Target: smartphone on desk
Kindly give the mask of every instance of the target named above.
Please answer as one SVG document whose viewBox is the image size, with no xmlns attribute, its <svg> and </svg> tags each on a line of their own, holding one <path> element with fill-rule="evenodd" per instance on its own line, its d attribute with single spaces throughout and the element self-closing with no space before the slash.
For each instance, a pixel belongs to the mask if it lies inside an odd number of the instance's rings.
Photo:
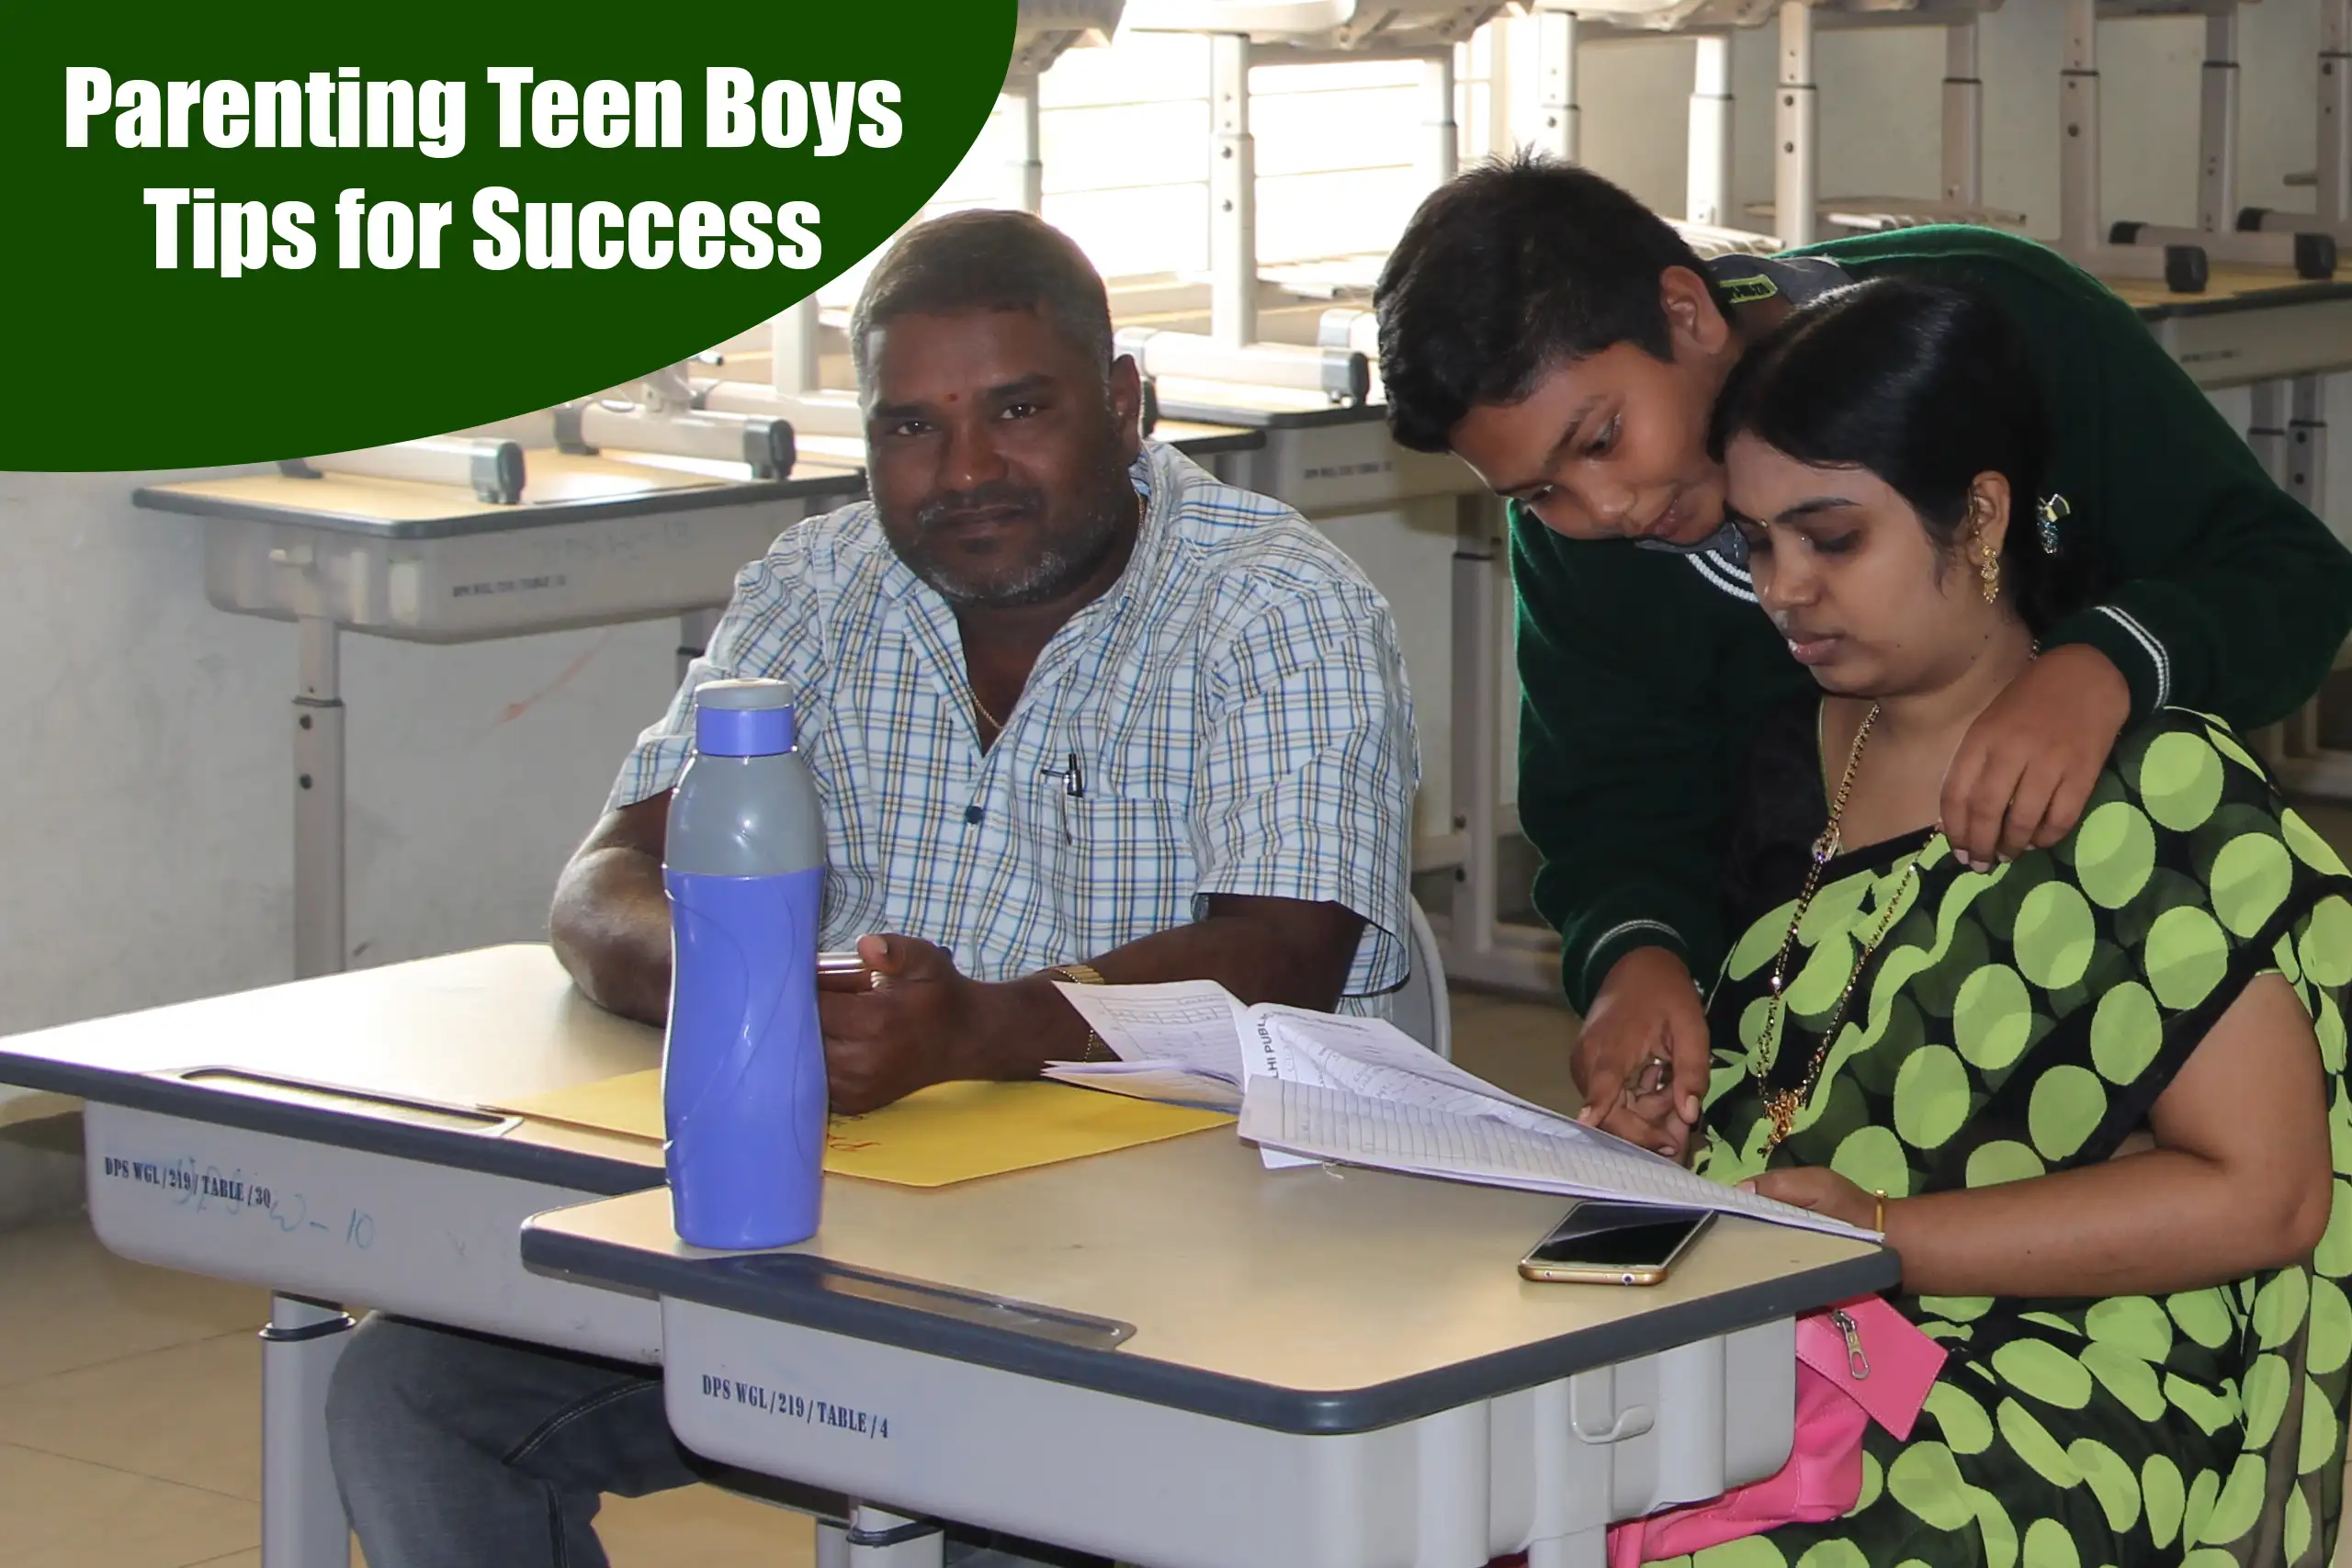
<svg viewBox="0 0 2352 1568">
<path fill-rule="evenodd" d="M 1659 1283 L 1715 1218 L 1713 1211 L 1600 1201 L 1586 1201 L 1577 1202 L 1521 1261 L 1518 1271 L 1528 1280 L 1542 1282 L 1573 1282 L 1645 1286 Z"/>
</svg>

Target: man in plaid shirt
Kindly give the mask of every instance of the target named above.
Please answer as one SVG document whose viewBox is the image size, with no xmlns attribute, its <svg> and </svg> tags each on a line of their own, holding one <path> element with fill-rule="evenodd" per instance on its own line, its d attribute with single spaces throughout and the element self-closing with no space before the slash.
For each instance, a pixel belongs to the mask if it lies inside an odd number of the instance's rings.
<svg viewBox="0 0 2352 1568">
<path fill-rule="evenodd" d="M 821 998 L 835 1108 L 866 1111 L 944 1079 L 1023 1077 L 1088 1051 L 1088 1028 L 1054 988 L 1065 964 L 1114 983 L 1214 978 L 1244 1000 L 1378 1011 L 1407 973 L 1409 808 L 1418 769 L 1408 691 L 1390 612 L 1351 562 L 1284 506 L 1222 485 L 1172 449 L 1139 439 L 1136 367 L 1113 354 L 1103 286 L 1073 243 L 1033 217 L 989 210 L 945 217 L 911 231 L 878 265 L 856 313 L 853 336 L 866 407 L 872 499 L 793 528 L 743 573 L 708 652 L 622 770 L 607 811 L 562 878 L 552 919 L 556 948 L 590 998 L 629 1017 L 660 1023 L 667 1007 L 671 937 L 661 874 L 667 797 L 691 751 L 694 688 L 707 678 L 769 677 L 792 685 L 830 839 L 824 943 L 860 948 L 888 987 Z"/>
<path fill-rule="evenodd" d="M 1102 282 L 1069 240 L 1025 214 L 970 211 L 913 229 L 883 258 L 860 300 L 851 333 L 866 417 L 871 501 L 793 527 L 743 573 L 708 652 L 625 765 L 605 814 L 561 877 L 551 922 L 557 950 L 586 994 L 611 1010 L 657 1024 L 667 1011 L 671 939 L 661 871 L 669 794 L 691 751 L 694 688 L 709 678 L 769 677 L 791 683 L 830 840 L 823 942 L 857 948 L 887 986 L 820 996 L 831 1095 L 839 1110 L 868 1110 L 941 1080 L 1034 1077 L 1044 1062 L 1082 1057 L 1091 1037 L 1053 982 L 1216 980 L 1241 999 L 1381 1013 L 1408 968 L 1410 805 L 1419 773 L 1410 703 L 1391 613 L 1359 570 L 1285 506 L 1222 485 L 1172 449 L 1140 440 L 1137 367 L 1115 356 Z M 328 1406 L 332 1455 L 349 1514 L 373 1568 L 601 1564 L 592 1521 L 602 1492 L 633 1495 L 696 1480 L 663 1422 L 660 1382 L 642 1371 L 379 1317 L 358 1331 L 339 1363 Z M 1007 1560 L 958 1540 L 950 1561 Z"/>
</svg>

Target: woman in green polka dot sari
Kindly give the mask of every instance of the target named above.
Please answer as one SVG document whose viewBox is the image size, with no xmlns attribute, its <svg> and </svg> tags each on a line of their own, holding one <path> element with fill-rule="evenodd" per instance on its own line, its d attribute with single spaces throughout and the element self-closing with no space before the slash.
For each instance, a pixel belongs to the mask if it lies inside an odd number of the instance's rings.
<svg viewBox="0 0 2352 1568">
<path fill-rule="evenodd" d="M 1700 1158 L 1706 1174 L 1884 1231 L 1905 1264 L 1897 1306 L 1951 1353 L 1909 1439 L 1871 1428 L 1860 1503 L 1842 1520 L 1791 1527 L 1698 1554 L 1696 1568 L 1895 1564 L 2324 1564 L 2333 1543 L 2343 1470 L 2352 1266 L 2352 1103 L 2345 1085 L 2346 994 L 2352 984 L 2352 879 L 2333 851 L 2287 807 L 2245 747 L 2216 721 L 2172 709 L 2122 737 L 2075 832 L 2001 865 L 1962 864 L 1935 825 L 1945 766 L 1964 732 L 2035 651 L 2033 629 L 2086 599 L 2091 570 L 2057 506 L 2037 507 L 2041 418 L 2001 315 L 1966 294 L 1885 279 L 1804 311 L 1743 364 L 1719 406 L 1717 432 L 1758 596 L 1824 693 L 1763 727 L 1726 864 L 1737 942 L 1709 1003 L 1715 1057 Z"/>
</svg>

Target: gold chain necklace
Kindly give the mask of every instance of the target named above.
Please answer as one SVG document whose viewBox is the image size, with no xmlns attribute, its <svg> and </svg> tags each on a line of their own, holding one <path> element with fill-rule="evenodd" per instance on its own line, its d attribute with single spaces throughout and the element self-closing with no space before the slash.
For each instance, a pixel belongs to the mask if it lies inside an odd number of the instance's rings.
<svg viewBox="0 0 2352 1568">
<path fill-rule="evenodd" d="M 967 678 L 965 683 L 967 694 L 977 715 L 991 728 L 1001 733 L 1003 728 L 1003 723 L 994 716 L 978 695 L 976 687 Z"/>
<path fill-rule="evenodd" d="M 1797 1113 L 1811 1098 L 1831 1045 L 1838 1037 L 1860 976 L 1892 925 L 1908 884 L 1919 872 L 1919 860 L 1915 856 L 1887 903 L 1846 983 L 1801 1084 L 1793 1089 L 1773 1089 L 1767 1080 L 1778 1056 L 1785 1022 L 1787 970 L 1804 920 L 1817 892 L 1823 870 L 1840 852 L 1842 819 L 1866 744 L 1881 707 L 1873 702 L 1857 732 L 1826 824 L 1814 844 L 1806 880 L 1769 979 L 1768 1011 L 1763 1034 L 1751 1059 L 1751 1071 L 1772 1126 L 1762 1151 L 1768 1156 L 1792 1132 Z"/>
</svg>

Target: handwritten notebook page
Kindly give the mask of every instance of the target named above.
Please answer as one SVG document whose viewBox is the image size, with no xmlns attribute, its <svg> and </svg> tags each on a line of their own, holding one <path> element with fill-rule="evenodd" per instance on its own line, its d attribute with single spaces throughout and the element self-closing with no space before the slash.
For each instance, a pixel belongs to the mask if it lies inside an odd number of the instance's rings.
<svg viewBox="0 0 2352 1568">
<path fill-rule="evenodd" d="M 1565 1132 L 1541 1132 L 1483 1117 L 1458 1115 L 1430 1107 L 1374 1099 L 1340 1089 L 1261 1077 L 1249 1084 L 1239 1127 L 1240 1137 L 1315 1158 L 1418 1175 L 1583 1198 L 1615 1199 L 1707 1209 L 1834 1235 L 1869 1236 L 1871 1233 L 1714 1182 L 1572 1122 Z"/>
<path fill-rule="evenodd" d="M 1057 989 L 1120 1060 L 1120 1064 L 1060 1064 L 1085 1071 L 1102 1066 L 1114 1076 L 1118 1065 L 1150 1066 L 1221 1080 L 1238 1089 L 1245 1070 L 1239 1034 L 1244 1011 L 1232 996 L 1213 980 L 1098 987 L 1057 981 Z"/>
</svg>

